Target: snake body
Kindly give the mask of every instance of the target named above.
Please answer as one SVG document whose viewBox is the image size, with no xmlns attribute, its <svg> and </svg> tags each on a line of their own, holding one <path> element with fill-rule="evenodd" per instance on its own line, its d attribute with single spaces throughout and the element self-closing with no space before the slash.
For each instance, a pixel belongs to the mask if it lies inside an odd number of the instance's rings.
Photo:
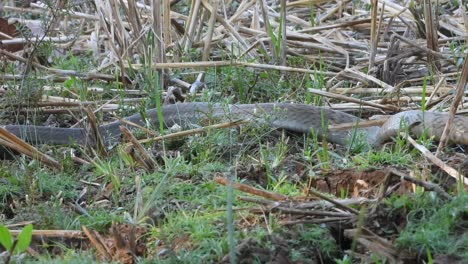
<svg viewBox="0 0 468 264">
<path fill-rule="evenodd" d="M 323 131 L 327 126 L 348 123 L 358 123 L 362 120 L 357 117 L 343 112 L 320 107 L 298 104 L 276 103 L 244 104 L 227 106 L 218 104 L 198 103 L 179 103 L 181 104 L 166 105 L 161 108 L 164 126 L 168 128 L 176 124 L 187 127 L 210 117 L 224 118 L 229 120 L 250 119 L 254 122 L 264 122 L 272 127 L 300 133 L 310 133 L 311 129 L 319 136 L 326 137 L 329 142 L 345 145 L 350 142 L 351 135 L 361 135 L 369 144 L 378 146 L 396 136 L 403 124 L 407 127 L 412 134 L 418 136 L 425 132 L 429 136 L 439 140 L 449 115 L 443 113 L 412 111 L 405 111 L 392 116 L 387 121 L 382 127 L 371 127 L 352 129 L 341 131 Z M 41 126 L 19 125 L 5 125 L 4 128 L 13 134 L 32 144 L 66 145 L 71 143 L 95 145 L 95 136 L 84 128 L 62 128 Z M 449 137 L 450 143 L 468 145 L 468 117 L 456 116 Z M 121 135 L 119 127 L 125 123 L 119 121 L 115 121 L 98 127 L 104 144 L 112 144 L 118 141 Z M 153 109 L 147 111 L 145 121 L 139 113 L 123 119 L 142 126 L 150 125 L 154 127 L 159 127 L 158 112 Z"/>
</svg>

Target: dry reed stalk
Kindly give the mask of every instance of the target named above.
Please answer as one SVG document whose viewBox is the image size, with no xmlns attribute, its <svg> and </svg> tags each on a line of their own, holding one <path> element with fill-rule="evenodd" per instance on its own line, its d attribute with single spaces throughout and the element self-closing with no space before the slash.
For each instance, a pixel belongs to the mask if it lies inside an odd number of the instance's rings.
<svg viewBox="0 0 468 264">
<path fill-rule="evenodd" d="M 356 103 L 360 105 L 365 105 L 374 107 L 379 109 L 391 111 L 398 111 L 398 108 L 391 105 L 383 105 L 366 101 L 346 96 L 336 94 L 314 89 L 309 89 L 309 92 L 315 94 L 325 96 L 336 99 L 344 101 Z"/>
<path fill-rule="evenodd" d="M 163 32 L 162 13 L 161 1 L 157 0 L 152 0 L 152 23 L 153 27 L 152 28 L 154 35 L 155 63 L 164 63 L 166 60 L 166 55 Z M 165 77 L 166 69 L 157 69 L 158 75 L 158 83 L 159 89 L 163 89 L 165 82 Z M 150 60 L 153 58 L 146 58 Z"/>
<path fill-rule="evenodd" d="M 468 178 L 465 177 L 458 172 L 458 171 L 444 163 L 443 161 L 438 158 L 422 145 L 418 144 L 413 138 L 408 135 L 401 133 L 404 138 L 407 138 L 410 143 L 419 151 L 429 160 L 434 164 L 443 170 L 449 175 L 459 182 L 460 179 L 462 183 L 466 186 L 468 186 Z"/>
<path fill-rule="evenodd" d="M 445 76 L 441 76 L 441 77 L 433 90 L 434 91 L 430 91 L 430 96 L 427 100 L 425 106 L 426 110 L 431 103 L 434 99 L 434 98 L 439 91 L 446 78 Z M 428 88 L 430 87 L 426 87 L 426 93 Z"/>
<path fill-rule="evenodd" d="M 374 67 L 375 59 L 377 48 L 379 33 L 377 25 L 377 14 L 378 8 L 377 6 L 378 0 L 371 0 L 371 14 L 370 45 L 369 68 L 371 71 Z"/>
<path fill-rule="evenodd" d="M 85 106 L 84 111 L 88 120 L 88 123 L 90 127 L 93 134 L 95 143 L 95 147 L 98 153 L 103 156 L 107 156 L 108 154 L 100 132 L 99 127 L 98 121 L 93 111 L 90 106 Z M 75 126 L 77 125 L 76 123 Z"/>
<path fill-rule="evenodd" d="M 268 64 L 248 63 L 240 61 L 207 61 L 201 62 L 191 62 L 169 63 L 161 63 L 152 65 L 153 69 L 174 68 L 172 69 L 183 68 L 193 68 L 216 67 L 220 67 L 239 66 L 255 68 L 267 70 L 273 70 L 293 72 L 313 74 L 317 72 L 316 70 L 312 70 L 300 68 L 281 66 L 272 65 Z M 325 76 L 335 76 L 337 73 L 323 71 L 319 73 Z M 133 64 L 128 66 L 137 69 L 141 68 L 144 65 L 138 64 Z"/>
<path fill-rule="evenodd" d="M 11 133 L 2 127 L 0 127 L 0 144 L 5 146 L 29 157 L 30 158 L 35 159 L 47 166 L 53 169 L 60 169 L 61 166 L 60 163 L 51 157 L 41 152 L 31 145 L 22 140 Z"/>
<path fill-rule="evenodd" d="M 127 147 L 126 152 L 130 154 L 134 160 L 144 167 L 146 171 L 150 173 L 156 171 L 154 170 L 158 167 L 157 164 L 151 156 L 145 149 L 138 141 L 134 135 L 124 126 L 120 126 L 119 128 L 122 133 L 132 145 Z"/>
<path fill-rule="evenodd" d="M 208 61 L 211 49 L 212 44 L 212 40 L 215 27 L 216 17 L 216 13 L 218 9 L 218 1 L 212 1 L 213 5 L 208 8 L 209 13 L 210 11 L 210 16 L 208 24 L 208 29 L 206 34 L 204 38 L 203 37 L 204 47 L 202 57 L 203 62 L 204 61 Z M 201 82 L 204 78 L 203 79 L 204 74 L 198 78 L 196 79 Z M 202 68 L 203 72 L 206 69 Z"/>
<path fill-rule="evenodd" d="M 287 23 L 286 0 L 281 0 L 280 3 L 280 17 L 282 18 L 280 22 L 281 33 L 280 46 L 279 62 L 280 66 L 286 66 L 286 59 L 287 45 L 286 47 L 287 37 L 286 33 L 287 27 Z"/>
<path fill-rule="evenodd" d="M 162 23 L 163 31 L 163 38 L 165 50 L 172 42 L 171 29 L 171 10 L 170 12 L 171 5 L 170 1 L 163 1 L 163 19 Z"/>
<path fill-rule="evenodd" d="M 450 133 L 452 124 L 459 105 L 463 97 L 464 92 L 466 88 L 466 85 L 468 81 L 468 54 L 465 55 L 464 63 L 458 84 L 457 85 L 456 93 L 449 111 L 449 117 L 441 137 L 436 154 L 436 157 L 447 143 Z"/>
<path fill-rule="evenodd" d="M 431 2 L 430 0 L 423 0 L 424 9 L 424 13 L 425 27 L 427 47 L 431 50 L 436 51 L 434 52 L 439 52 L 438 42 L 437 25 L 438 18 L 437 13 L 437 5 L 436 8 L 436 12 L 434 13 Z M 440 63 L 436 61 L 433 55 L 427 53 L 427 60 L 429 69 L 433 72 L 437 72 L 440 71 Z"/>
<path fill-rule="evenodd" d="M 232 185 L 232 188 L 247 193 L 262 197 L 275 201 L 283 201 L 288 199 L 288 197 L 280 194 L 272 193 L 274 192 L 269 192 L 252 187 L 246 184 L 238 183 L 234 183 L 224 177 L 217 177 L 213 180 L 217 183 L 225 186 Z"/>
<path fill-rule="evenodd" d="M 427 182 L 407 175 L 395 169 L 390 169 L 389 174 L 389 176 L 395 176 L 410 182 L 417 185 L 421 186 L 426 189 L 424 190 L 437 192 L 440 196 L 448 200 L 452 199 L 452 196 L 447 193 L 444 189 L 437 185 L 433 183 Z"/>
<path fill-rule="evenodd" d="M 48 238 L 70 239 L 83 239 L 84 235 L 82 231 L 78 230 L 33 230 L 32 232 L 32 236 L 39 239 Z M 21 231 L 22 230 L 9 230 L 10 234 L 15 237 L 19 235 Z"/>
<path fill-rule="evenodd" d="M 209 130 L 214 129 L 219 129 L 237 126 L 248 123 L 250 121 L 246 120 L 237 120 L 235 121 L 234 121 L 208 126 L 201 128 L 187 130 L 173 133 L 157 137 L 140 140 L 139 141 L 140 144 L 144 144 L 146 143 L 160 141 L 162 140 L 175 138 L 188 136 L 198 134 L 204 133 Z"/>
<path fill-rule="evenodd" d="M 198 15 L 200 11 L 201 1 L 202 0 L 193 0 L 195 1 L 191 1 L 191 6 L 189 16 L 187 22 L 187 27 L 185 31 L 185 34 L 181 41 L 181 46 L 185 47 L 184 48 L 184 51 L 186 54 L 189 50 L 191 46 L 192 42 L 194 42 L 194 33 L 197 19 L 199 18 Z"/>
<path fill-rule="evenodd" d="M 95 113 L 96 113 L 102 110 L 110 101 L 110 100 L 114 100 L 118 97 L 116 95 L 115 97 L 105 102 L 99 107 L 92 111 L 89 108 L 89 114 L 88 114 L 73 125 L 71 126 L 72 128 L 75 127 L 79 126 L 80 124 L 87 120 L 90 116 L 95 118 Z M 96 121 L 97 123 L 97 120 Z M 97 133 L 97 130 L 96 131 Z"/>
<path fill-rule="evenodd" d="M 378 93 L 387 94 L 392 94 L 393 92 L 388 91 L 381 88 L 365 88 L 363 87 L 351 88 L 336 87 L 329 90 L 334 93 L 343 94 L 380 94 Z M 436 94 L 450 91 L 453 88 L 440 85 L 436 85 L 436 87 L 429 85 L 426 88 L 426 95 L 433 95 L 433 97 L 437 96 Z M 411 95 L 421 95 L 423 90 L 422 87 L 416 86 L 411 87 L 399 88 L 399 92 L 402 94 Z M 428 100 L 429 101 L 430 97 Z"/>
<path fill-rule="evenodd" d="M 33 66 L 38 68 L 58 75 L 67 76 L 71 76 L 86 80 L 98 79 L 110 81 L 115 81 L 115 76 L 105 74 L 89 72 L 90 73 L 79 72 L 71 70 L 63 70 L 51 68 L 46 67 L 38 63 L 34 62 L 31 62 Z M 23 63 L 27 63 L 27 59 L 23 58 L 19 56 L 2 49 L 0 49 L 0 55 L 4 55 L 14 60 L 15 60 L 19 61 Z"/>
<path fill-rule="evenodd" d="M 43 15 L 47 10 L 46 8 L 42 6 L 37 6 L 38 9 L 32 8 L 21 8 L 9 6 L 3 6 L 3 10 L 8 12 L 17 13 L 24 13 L 38 15 Z M 61 12 L 66 12 L 68 17 L 72 18 L 76 18 L 80 19 L 83 18 L 89 20 L 100 20 L 97 16 L 79 12 L 77 12 L 73 10 L 61 10 Z"/>
<path fill-rule="evenodd" d="M 345 75 L 350 78 L 355 78 L 361 81 L 366 82 L 371 82 L 380 86 L 384 89 L 389 92 L 393 92 L 395 88 L 392 86 L 374 77 L 358 71 L 352 69 L 346 68 L 341 74 L 341 75 Z"/>
</svg>

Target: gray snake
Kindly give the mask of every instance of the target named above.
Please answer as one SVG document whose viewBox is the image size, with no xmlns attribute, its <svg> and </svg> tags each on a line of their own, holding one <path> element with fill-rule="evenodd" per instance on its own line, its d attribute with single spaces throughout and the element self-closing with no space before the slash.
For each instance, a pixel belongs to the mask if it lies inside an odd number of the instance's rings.
<svg viewBox="0 0 468 264">
<path fill-rule="evenodd" d="M 164 126 L 169 128 L 175 124 L 187 127 L 191 124 L 199 124 L 200 119 L 206 119 L 210 117 L 225 118 L 233 120 L 240 119 L 249 119 L 266 123 L 272 127 L 300 133 L 309 133 L 313 129 L 317 135 L 324 136 L 331 142 L 344 145 L 348 144 L 352 130 L 358 132 L 371 145 L 380 145 L 397 135 L 403 120 L 411 133 L 419 136 L 425 130 L 428 136 L 439 140 L 445 125 L 448 115 L 444 113 L 426 112 L 424 114 L 420 111 L 414 110 L 402 112 L 391 116 L 382 127 L 371 127 L 352 129 L 340 131 L 322 131 L 326 125 L 334 125 L 346 123 L 358 123 L 362 120 L 357 117 L 343 112 L 320 107 L 298 104 L 276 103 L 242 104 L 225 106 L 217 104 L 199 103 L 179 103 L 181 104 L 166 105 L 161 108 Z M 32 144 L 66 145 L 71 143 L 95 145 L 95 137 L 86 128 L 62 128 L 42 126 L 22 125 L 7 125 L 2 128 Z M 449 140 L 452 143 L 468 145 L 468 117 L 456 116 L 453 125 Z M 99 132 L 105 144 L 117 143 L 121 135 L 119 128 L 123 123 L 119 120 L 99 126 Z M 142 126 L 149 125 L 157 128 L 159 123 L 156 109 L 146 111 L 146 123 L 139 113 L 123 119 Z"/>
</svg>

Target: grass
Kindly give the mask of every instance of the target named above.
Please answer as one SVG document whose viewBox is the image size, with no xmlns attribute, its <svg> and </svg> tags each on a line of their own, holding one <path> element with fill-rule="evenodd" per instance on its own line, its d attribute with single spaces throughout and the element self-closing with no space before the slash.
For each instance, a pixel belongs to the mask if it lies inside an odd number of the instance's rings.
<svg viewBox="0 0 468 264">
<path fill-rule="evenodd" d="M 45 264 L 59 264 L 63 263 L 72 264 L 87 264 L 96 263 L 94 256 L 89 252 L 76 252 L 72 250 L 65 250 L 64 254 L 59 257 L 55 255 L 49 254 L 40 255 L 42 256 L 37 259 L 28 259 L 24 260 L 24 263 Z"/>
<path fill-rule="evenodd" d="M 466 250 L 468 247 L 468 239 L 466 236 L 466 231 L 468 227 L 466 222 L 468 195 L 466 192 L 462 192 L 451 201 L 445 202 L 431 193 L 426 193 L 416 196 L 403 204 L 406 207 L 410 207 L 410 212 L 408 215 L 408 222 L 405 228 L 400 234 L 397 240 L 397 245 L 401 248 L 408 249 L 417 252 L 430 252 L 430 254 L 439 254 L 461 256 L 466 262 L 468 259 L 468 254 Z M 401 201 L 394 206 L 402 207 Z M 398 199 L 392 202 L 394 203 L 398 202 Z"/>
<path fill-rule="evenodd" d="M 377 168 L 382 166 L 389 165 L 409 166 L 414 163 L 415 158 L 413 154 L 412 156 L 406 148 L 394 147 L 392 150 L 387 148 L 375 150 L 372 149 L 366 152 L 352 156 L 351 158 L 351 162 L 349 167 L 357 166 L 361 169 L 372 168 Z"/>
<path fill-rule="evenodd" d="M 0 198 L 3 204 L 12 204 L 13 200 L 18 201 L 14 209 L 0 205 L 3 214 L 15 216 L 7 221 L 35 220 L 34 229 L 79 229 L 83 225 L 105 233 L 112 222 L 130 222 L 149 227 L 147 238 L 148 249 L 155 257 L 162 246 L 171 250 L 169 254 L 154 259 L 161 263 L 203 263 L 217 261 L 229 252 L 229 240 L 236 245 L 248 237 L 272 255 L 284 245 L 289 249 L 288 256 L 295 261 L 310 259 L 318 252 L 325 260 L 348 263 L 339 244 L 324 226 L 304 225 L 288 228 L 280 226 L 275 214 L 257 215 L 242 209 L 254 206 L 237 200 L 238 190 L 229 199 L 227 187 L 215 184 L 212 179 L 216 173 L 226 177 L 234 171 L 240 177 L 233 180 L 267 190 L 294 197 L 302 196 L 305 183 L 292 179 L 289 167 L 296 164 L 306 164 L 305 180 L 323 170 L 347 168 L 381 168 L 389 165 L 411 167 L 418 159 L 417 153 L 409 149 L 404 139 L 398 137 L 394 146 L 375 150 L 361 143 L 365 140 L 357 135 L 352 149 L 330 149 L 328 142 L 312 134 L 305 137 L 296 137 L 282 133 L 279 137 L 272 136 L 272 131 L 263 124 L 253 124 L 239 129 L 217 130 L 171 142 L 167 141 L 149 146 L 150 151 L 159 153 L 157 170 L 151 173 L 144 172 L 120 147 L 108 157 L 92 156 L 93 162 L 90 166 L 75 167 L 68 156 L 62 161 L 63 167 L 61 171 L 50 171 L 36 162 L 22 158 L 0 167 Z M 208 68 L 206 80 L 208 87 L 199 100 L 226 103 L 232 102 L 251 103 L 270 101 L 290 101 L 323 104 L 323 100 L 298 87 L 322 88 L 326 80 L 320 72 L 328 68 L 321 59 L 317 66 L 317 73 L 312 76 L 297 74 L 282 76 L 279 72 L 257 71 L 236 67 Z M 401 247 L 408 247 L 416 251 L 427 248 L 432 254 L 450 252 L 463 255 L 458 246 L 467 242 L 451 236 L 457 226 L 456 217 L 460 217 L 463 203 L 457 200 L 449 204 L 449 210 L 441 203 L 436 207 L 420 202 L 417 198 L 393 199 L 387 202 L 396 209 L 405 208 L 410 212 L 411 222 L 398 240 Z M 139 83 L 150 96 L 132 110 L 124 109 L 121 113 L 138 112 L 160 105 L 157 74 L 148 67 L 130 73 L 139 78 Z M 97 83 L 71 78 L 64 83 L 65 91 L 48 91 L 52 95 L 76 95 L 80 100 L 109 99 L 111 94 L 88 94 L 85 88 Z M 60 256 L 42 254 L 35 263 L 92 263 L 93 257 L 89 254 L 63 245 L 63 252 Z M 55 61 L 53 67 L 85 71 L 87 66 L 83 58 L 70 56 L 65 59 Z M 427 222 L 425 226 L 416 220 L 424 210 Z M 299 57 L 288 62 L 309 68 Z M 232 203 L 232 220 L 227 216 L 228 202 Z M 84 184 L 81 180 L 101 184 L 99 188 Z M 78 196 L 85 187 L 88 191 L 84 197 Z M 111 188 L 111 192 L 102 197 L 106 187 Z M 455 243 L 456 247 L 448 248 L 448 243 Z M 137 194 L 137 181 L 142 190 Z M 155 130 L 163 132 L 159 123 Z M 346 198 L 347 190 L 343 190 L 342 198 Z M 430 244 L 431 239 L 438 239 L 437 243 Z M 431 235 L 422 230 L 435 231 Z M 439 221 L 429 215 L 438 215 Z M 228 234 L 228 228 L 232 228 L 232 234 Z M 263 258 L 256 256 L 258 262 Z"/>
</svg>

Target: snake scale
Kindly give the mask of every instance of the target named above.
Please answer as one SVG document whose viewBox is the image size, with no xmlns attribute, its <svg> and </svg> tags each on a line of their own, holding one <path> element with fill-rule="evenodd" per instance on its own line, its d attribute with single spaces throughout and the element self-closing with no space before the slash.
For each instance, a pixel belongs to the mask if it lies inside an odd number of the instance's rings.
<svg viewBox="0 0 468 264">
<path fill-rule="evenodd" d="M 333 125 L 348 123 L 358 123 L 362 120 L 357 117 L 340 111 L 320 107 L 298 104 L 276 103 L 243 104 L 226 106 L 218 104 L 198 103 L 181 103 L 177 104 L 167 105 L 162 107 L 163 124 L 167 128 L 176 124 L 187 127 L 191 124 L 200 124 L 200 120 L 212 117 L 234 120 L 243 119 L 250 119 L 254 122 L 264 122 L 272 127 L 300 133 L 309 133 L 313 129 L 317 135 L 326 137 L 331 142 L 343 145 L 348 144 L 352 131 L 360 133 L 367 142 L 375 147 L 388 141 L 400 131 L 402 121 L 413 135 L 418 136 L 425 131 L 429 137 L 439 140 L 448 118 L 447 113 L 423 112 L 415 110 L 401 112 L 390 117 L 382 127 L 370 127 L 336 131 L 323 131 L 324 124 Z M 2 127 L 11 133 L 34 145 L 38 144 L 65 145 L 73 143 L 95 145 L 95 136 L 84 128 L 63 128 L 27 125 L 7 125 Z M 468 117 L 456 116 L 449 137 L 449 142 L 457 144 L 468 145 Z M 99 126 L 99 131 L 105 145 L 117 143 L 121 136 L 119 128 L 124 122 L 118 121 Z M 125 120 L 142 126 L 149 125 L 157 128 L 159 123 L 157 111 L 154 109 L 146 111 L 146 123 L 139 113 L 125 118 Z"/>
</svg>

